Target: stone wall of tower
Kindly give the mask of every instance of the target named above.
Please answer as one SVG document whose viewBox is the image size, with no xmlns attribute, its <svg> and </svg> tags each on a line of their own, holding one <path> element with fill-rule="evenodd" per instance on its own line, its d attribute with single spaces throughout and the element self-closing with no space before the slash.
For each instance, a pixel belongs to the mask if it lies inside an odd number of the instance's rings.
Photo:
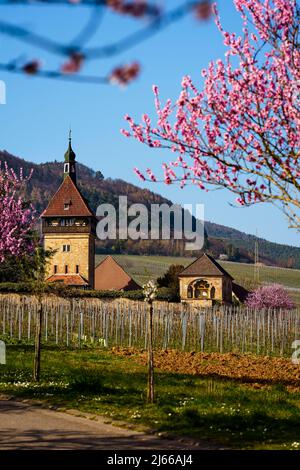
<svg viewBox="0 0 300 470">
<path fill-rule="evenodd" d="M 89 234 L 89 284 L 92 289 L 94 289 L 95 277 L 95 237 L 93 234 Z"/>
<path fill-rule="evenodd" d="M 79 274 L 83 276 L 89 283 L 92 288 L 94 287 L 94 271 L 95 265 L 94 256 L 95 258 L 94 250 L 95 240 L 93 235 L 89 233 L 81 233 L 75 234 L 52 233 L 44 235 L 44 246 L 45 250 L 51 249 L 56 251 L 55 252 L 48 265 L 46 278 L 54 274 L 54 266 L 57 266 L 57 274 L 65 274 L 65 266 L 68 265 L 68 274 L 76 274 L 76 265 L 79 265 Z M 70 252 L 63 251 L 63 245 L 70 245 Z"/>
</svg>

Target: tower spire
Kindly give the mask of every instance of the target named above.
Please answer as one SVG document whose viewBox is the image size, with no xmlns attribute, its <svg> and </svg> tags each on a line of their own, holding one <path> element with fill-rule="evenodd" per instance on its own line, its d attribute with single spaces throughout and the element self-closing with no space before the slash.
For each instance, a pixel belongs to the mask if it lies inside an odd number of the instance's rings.
<svg viewBox="0 0 300 470">
<path fill-rule="evenodd" d="M 68 177 L 69 175 L 75 184 L 76 184 L 76 163 L 75 161 L 76 155 L 72 148 L 72 136 L 71 129 L 70 127 L 69 134 L 69 143 L 67 151 L 64 156 L 64 178 Z"/>
</svg>

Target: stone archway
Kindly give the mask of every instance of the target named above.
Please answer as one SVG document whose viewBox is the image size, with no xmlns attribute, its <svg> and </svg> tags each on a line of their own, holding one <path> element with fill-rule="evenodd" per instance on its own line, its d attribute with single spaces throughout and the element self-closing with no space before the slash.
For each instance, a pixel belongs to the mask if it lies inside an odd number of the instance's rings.
<svg viewBox="0 0 300 470">
<path fill-rule="evenodd" d="M 198 279 L 193 281 L 188 285 L 187 292 L 187 297 L 190 299 L 195 299 L 200 300 L 209 299 L 210 297 L 210 286 L 208 282 L 206 280 L 202 279 Z"/>
</svg>

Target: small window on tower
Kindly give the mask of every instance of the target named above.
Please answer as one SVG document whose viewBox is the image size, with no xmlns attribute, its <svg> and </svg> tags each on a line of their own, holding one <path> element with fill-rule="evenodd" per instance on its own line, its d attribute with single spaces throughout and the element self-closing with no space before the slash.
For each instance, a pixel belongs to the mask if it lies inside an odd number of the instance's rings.
<svg viewBox="0 0 300 470">
<path fill-rule="evenodd" d="M 69 163 L 65 163 L 64 166 L 64 173 L 69 173 Z"/>
<path fill-rule="evenodd" d="M 70 245 L 63 245 L 63 252 L 70 252 Z"/>
<path fill-rule="evenodd" d="M 58 274 L 57 273 L 58 266 L 56 265 L 54 265 L 54 274 Z"/>
<path fill-rule="evenodd" d="M 76 265 L 76 274 L 79 274 L 79 265 Z"/>
<path fill-rule="evenodd" d="M 65 265 L 65 274 L 68 274 L 68 265 Z"/>
</svg>

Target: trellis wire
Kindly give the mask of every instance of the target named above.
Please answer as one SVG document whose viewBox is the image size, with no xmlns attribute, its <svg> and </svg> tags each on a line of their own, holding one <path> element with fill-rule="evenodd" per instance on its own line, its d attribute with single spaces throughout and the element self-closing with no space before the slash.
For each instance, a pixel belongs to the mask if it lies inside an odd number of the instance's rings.
<svg viewBox="0 0 300 470">
<path fill-rule="evenodd" d="M 188 304 L 171 304 L 155 301 L 153 319 L 153 339 L 155 348 L 174 349 L 185 351 L 217 352 L 222 353 L 230 352 L 253 353 L 265 355 L 290 356 L 293 351 L 291 347 L 293 341 L 300 338 L 300 310 L 279 311 L 265 310 L 252 310 L 248 308 L 217 306 L 213 308 L 203 308 Z M 85 342 L 107 347 L 119 346 L 143 348 L 147 348 L 147 303 L 122 299 L 107 301 L 96 299 L 64 299 L 50 296 L 43 299 L 43 342 L 66 346 L 81 347 Z M 35 333 L 36 321 L 38 309 L 38 300 L 32 296 L 9 294 L 0 294 L 0 330 L 4 337 L 33 341 Z"/>
</svg>

